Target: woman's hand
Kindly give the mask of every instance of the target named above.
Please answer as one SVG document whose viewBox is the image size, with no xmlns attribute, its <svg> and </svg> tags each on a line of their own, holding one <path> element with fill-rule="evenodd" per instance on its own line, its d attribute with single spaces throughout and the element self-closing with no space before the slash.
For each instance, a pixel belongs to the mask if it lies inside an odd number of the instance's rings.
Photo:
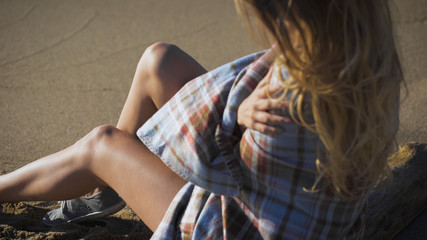
<svg viewBox="0 0 427 240">
<path fill-rule="evenodd" d="M 237 121 L 240 126 L 258 131 L 267 134 L 278 134 L 284 131 L 279 127 L 273 125 L 279 125 L 292 122 L 289 118 L 284 117 L 270 113 L 273 110 L 282 110 L 288 107 L 288 103 L 284 101 L 268 98 L 267 93 L 267 89 L 272 94 L 284 89 L 279 85 L 268 85 L 268 79 L 271 75 L 270 71 L 263 80 L 259 83 L 255 89 L 239 106 L 238 111 Z"/>
</svg>

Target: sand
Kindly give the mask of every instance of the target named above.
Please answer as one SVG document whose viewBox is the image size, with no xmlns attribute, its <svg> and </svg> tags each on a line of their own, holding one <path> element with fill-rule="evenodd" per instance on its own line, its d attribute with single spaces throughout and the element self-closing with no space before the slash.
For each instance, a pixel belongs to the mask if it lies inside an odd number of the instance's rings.
<svg viewBox="0 0 427 240">
<path fill-rule="evenodd" d="M 0 174 L 9 172 L 34 160 L 69 146 L 96 126 L 116 123 L 128 92 L 136 65 L 145 48 L 154 42 L 161 41 L 175 43 L 194 57 L 208 70 L 262 48 L 252 41 L 236 15 L 233 2 L 228 0 L 186 0 L 174 1 L 158 0 L 88 1 L 80 0 L 66 1 L 44 0 L 39 1 L 19 0 L 2 0 L 0 4 Z M 427 2 L 423 0 L 396 1 L 395 8 L 400 13 L 395 17 L 397 38 L 409 93 L 402 103 L 401 122 L 398 138 L 400 145 L 410 141 L 427 142 L 427 105 L 426 30 Z M 118 235 L 124 238 L 144 231 L 140 221 L 136 220 L 128 209 L 125 214 L 101 221 L 110 226 L 118 224 L 110 229 L 97 225 L 73 225 L 50 229 L 41 225 L 40 216 L 55 205 L 42 203 L 9 205 L 2 209 L 0 232 L 7 235 L 6 239 L 20 239 L 31 235 L 33 239 L 70 239 L 103 236 L 105 228 L 113 235 Z M 122 226 L 132 225 L 124 234 L 115 231 Z M 71 229 L 63 235 L 62 228 Z"/>
<path fill-rule="evenodd" d="M 43 224 L 40 220 L 48 210 L 59 207 L 57 202 L 23 202 L 14 204 L 2 204 L 2 208 L 0 218 L 0 239 L 79 239 L 149 239 L 153 233 L 145 226 L 129 207 L 125 208 L 112 216 L 100 218 L 80 223 L 70 223 L 58 225 L 54 227 L 49 227 Z"/>
</svg>

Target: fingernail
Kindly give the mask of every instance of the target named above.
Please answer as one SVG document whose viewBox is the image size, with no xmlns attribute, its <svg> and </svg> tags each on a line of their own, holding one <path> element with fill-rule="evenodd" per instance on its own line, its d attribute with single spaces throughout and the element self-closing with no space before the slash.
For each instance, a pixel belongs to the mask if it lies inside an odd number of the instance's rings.
<svg viewBox="0 0 427 240">
<path fill-rule="evenodd" d="M 285 119 L 284 117 L 284 122 L 287 123 L 291 123 L 292 121 L 290 118 L 286 117 Z"/>
</svg>

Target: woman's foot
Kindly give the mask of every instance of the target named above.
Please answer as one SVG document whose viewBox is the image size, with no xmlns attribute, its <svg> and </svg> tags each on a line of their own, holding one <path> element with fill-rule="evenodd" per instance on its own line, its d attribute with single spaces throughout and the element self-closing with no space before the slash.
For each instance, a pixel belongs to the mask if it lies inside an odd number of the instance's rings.
<svg viewBox="0 0 427 240">
<path fill-rule="evenodd" d="M 60 208 L 52 210 L 47 213 L 46 214 L 43 219 L 44 224 L 49 226 L 53 226 L 64 223 L 78 222 L 90 219 L 104 217 L 115 213 L 122 209 L 126 204 L 114 190 L 110 188 L 106 188 L 103 190 L 98 192 L 91 196 L 84 196 L 77 198 L 60 202 L 61 204 Z"/>
</svg>

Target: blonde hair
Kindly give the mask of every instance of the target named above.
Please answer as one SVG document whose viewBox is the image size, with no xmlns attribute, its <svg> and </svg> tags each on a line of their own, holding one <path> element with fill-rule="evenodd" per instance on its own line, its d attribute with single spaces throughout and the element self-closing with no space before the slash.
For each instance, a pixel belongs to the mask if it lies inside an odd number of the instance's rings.
<svg viewBox="0 0 427 240">
<path fill-rule="evenodd" d="M 347 0 L 290 0 L 235 0 L 238 11 L 245 17 L 252 30 L 259 29 L 257 25 L 261 25 L 261 29 L 270 43 L 276 43 L 278 50 L 275 65 L 279 67 L 285 65 L 289 71 L 291 78 L 283 82 L 287 90 L 292 90 L 290 114 L 296 122 L 318 134 L 323 146 L 319 148 L 317 163 L 318 173 L 317 183 L 322 178 L 343 198 L 358 196 L 376 183 L 382 177 L 390 176 L 390 170 L 387 164 L 387 157 L 394 146 L 395 132 L 393 125 L 399 121 L 394 119 L 398 106 L 398 98 L 403 77 L 394 41 L 389 6 L 386 0 L 365 1 Z M 305 112 L 308 103 L 310 111 L 309 118 Z M 296 34 L 291 35 L 290 26 L 295 29 Z M 251 18 L 251 13 L 255 13 L 255 19 Z"/>
</svg>

